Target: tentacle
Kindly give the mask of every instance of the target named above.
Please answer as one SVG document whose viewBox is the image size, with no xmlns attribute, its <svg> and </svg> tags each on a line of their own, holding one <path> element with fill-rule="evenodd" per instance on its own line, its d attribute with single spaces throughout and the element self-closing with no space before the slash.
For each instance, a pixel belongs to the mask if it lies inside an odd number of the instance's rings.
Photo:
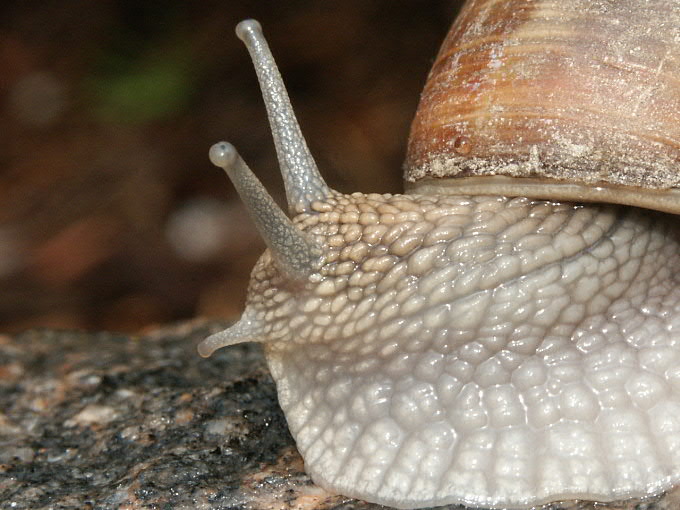
<svg viewBox="0 0 680 510">
<path fill-rule="evenodd" d="M 266 106 L 281 171 L 284 180 L 289 209 L 292 212 L 308 212 L 311 202 L 323 199 L 329 195 L 330 190 L 323 179 L 308 148 L 297 121 L 281 76 L 262 32 L 261 26 L 257 21 L 249 19 L 238 24 L 236 28 L 237 35 L 245 44 L 253 62 Z"/>
<path fill-rule="evenodd" d="M 209 336 L 198 345 L 197 350 L 202 357 L 207 357 L 211 356 L 213 352 L 220 348 L 246 342 L 261 342 L 266 341 L 262 334 L 264 333 L 262 325 L 259 321 L 251 319 L 246 311 L 238 322 L 227 329 Z"/>
<path fill-rule="evenodd" d="M 210 159 L 213 164 L 224 169 L 237 190 L 257 228 L 271 252 L 276 266 L 287 278 L 295 280 L 305 280 L 312 273 L 322 251 L 299 230 L 274 201 L 231 144 L 224 142 L 219 142 L 211 147 L 209 154 Z"/>
</svg>

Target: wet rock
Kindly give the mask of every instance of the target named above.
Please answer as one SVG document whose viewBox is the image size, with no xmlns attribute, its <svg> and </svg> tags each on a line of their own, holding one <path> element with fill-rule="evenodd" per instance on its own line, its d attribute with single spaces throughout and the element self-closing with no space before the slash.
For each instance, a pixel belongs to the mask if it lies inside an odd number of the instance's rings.
<svg viewBox="0 0 680 510">
<path fill-rule="evenodd" d="M 208 360 L 200 359 L 194 346 L 207 335 L 226 326 L 218 323 L 193 323 L 158 330 L 139 338 L 106 333 L 89 334 L 72 332 L 31 331 L 0 342 L 0 509 L 90 508 L 94 509 L 315 510 L 374 510 L 386 508 L 334 495 L 316 487 L 304 473 L 303 465 L 277 403 L 275 389 L 258 345 L 244 344 L 221 350 Z M 672 510 L 680 508 L 680 493 L 676 491 L 650 500 L 599 505 L 575 502 L 548 505 L 543 510 Z"/>
</svg>

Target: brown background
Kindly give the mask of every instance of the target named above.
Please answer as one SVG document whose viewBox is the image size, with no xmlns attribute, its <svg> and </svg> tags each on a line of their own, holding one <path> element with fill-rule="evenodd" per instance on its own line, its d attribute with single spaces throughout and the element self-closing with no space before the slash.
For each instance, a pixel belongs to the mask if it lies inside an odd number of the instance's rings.
<svg viewBox="0 0 680 510">
<path fill-rule="evenodd" d="M 284 78 L 307 140 L 328 183 L 340 191 L 398 191 L 408 129 L 426 73 L 458 7 L 457 0 L 408 1 L 251 1 L 159 2 L 74 0 L 3 2 L 0 12 L 0 311 L 0 331 L 10 333 L 36 326 L 134 331 L 151 325 L 199 316 L 234 317 L 241 310 L 250 269 L 262 249 L 226 176 L 208 163 L 207 150 L 212 143 L 223 138 L 232 142 L 280 203 L 282 191 L 264 108 L 247 53 L 232 31 L 238 20 L 253 16 L 261 21 Z"/>
</svg>

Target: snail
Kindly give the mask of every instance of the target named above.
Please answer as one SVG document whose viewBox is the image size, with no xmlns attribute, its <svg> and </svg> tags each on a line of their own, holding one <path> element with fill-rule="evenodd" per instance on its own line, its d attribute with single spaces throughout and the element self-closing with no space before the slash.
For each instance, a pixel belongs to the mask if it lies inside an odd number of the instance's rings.
<svg viewBox="0 0 680 510">
<path fill-rule="evenodd" d="M 452 26 L 429 75 L 412 128 L 406 156 L 404 194 L 342 194 L 327 187 L 307 147 L 259 23 L 246 19 L 235 29 L 251 55 L 264 97 L 286 190 L 290 217 L 278 207 L 232 146 L 222 141 L 210 149 L 210 160 L 229 175 L 268 247 L 253 269 L 244 314 L 236 324 L 199 344 L 200 355 L 241 342 L 262 342 L 282 408 L 310 476 L 319 485 L 337 493 L 404 509 L 456 503 L 493 508 L 524 508 L 565 499 L 617 500 L 659 493 L 680 482 L 680 222 L 680 112 L 680 3 L 676 0 L 620 1 L 469 0 Z"/>
</svg>

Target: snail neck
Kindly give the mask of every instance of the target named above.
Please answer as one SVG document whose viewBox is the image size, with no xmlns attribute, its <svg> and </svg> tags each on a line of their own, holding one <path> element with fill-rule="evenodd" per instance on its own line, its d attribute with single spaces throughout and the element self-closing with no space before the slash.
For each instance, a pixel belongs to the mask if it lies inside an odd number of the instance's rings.
<svg viewBox="0 0 680 510">
<path fill-rule="evenodd" d="M 494 196 L 370 195 L 341 195 L 313 204 L 313 210 L 295 218 L 295 222 L 321 245 L 323 262 L 315 279 L 304 291 L 291 293 L 292 306 L 271 303 L 258 312 L 264 317 L 269 311 L 280 323 L 275 331 L 289 330 L 287 335 L 271 336 L 272 349 L 295 349 L 285 338 L 292 338 L 296 344 L 321 344 L 331 352 L 371 351 L 370 344 L 378 351 L 383 342 L 423 346 L 449 354 L 489 334 L 500 352 L 515 338 L 532 338 L 536 343 L 530 350 L 533 355 L 545 338 L 561 336 L 566 345 L 574 341 L 572 334 L 590 317 L 610 313 L 616 302 L 646 301 L 646 292 L 662 294 L 680 266 L 680 232 L 674 226 L 674 218 L 652 211 L 608 205 L 583 205 Z M 274 285 L 279 296 L 284 290 L 266 264 L 253 273 L 261 294 Z M 492 333 L 481 331 L 495 320 L 504 326 Z"/>
<path fill-rule="evenodd" d="M 649 189 L 631 186 L 620 186 L 604 183 L 582 184 L 546 178 L 511 177 L 502 175 L 464 177 L 438 177 L 436 173 L 432 176 L 411 182 L 407 180 L 405 184 L 406 192 L 410 194 L 449 195 L 487 195 L 522 196 L 538 199 L 577 202 L 591 202 L 627 205 L 677 214 L 680 214 L 680 189 Z"/>
</svg>

